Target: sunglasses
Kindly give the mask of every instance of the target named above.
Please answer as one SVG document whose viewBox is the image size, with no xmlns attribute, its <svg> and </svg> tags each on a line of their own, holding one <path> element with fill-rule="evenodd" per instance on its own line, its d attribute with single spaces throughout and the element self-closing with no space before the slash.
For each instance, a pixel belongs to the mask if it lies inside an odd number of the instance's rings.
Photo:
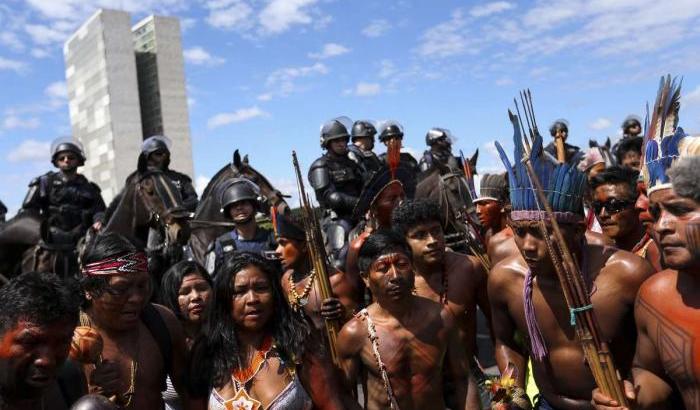
<svg viewBox="0 0 700 410">
<path fill-rule="evenodd" d="M 635 201 L 626 200 L 622 200 L 611 198 L 604 202 L 597 201 L 593 201 L 591 205 L 595 213 L 596 214 L 600 214 L 604 207 L 609 214 L 615 214 L 620 212 L 635 204 Z"/>
</svg>

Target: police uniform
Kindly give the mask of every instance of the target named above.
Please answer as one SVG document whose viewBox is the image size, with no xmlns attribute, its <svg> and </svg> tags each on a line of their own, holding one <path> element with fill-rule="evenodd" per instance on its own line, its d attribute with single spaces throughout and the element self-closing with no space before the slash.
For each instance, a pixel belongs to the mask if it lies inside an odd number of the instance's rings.
<svg viewBox="0 0 700 410">
<path fill-rule="evenodd" d="M 352 125 L 351 138 L 352 143 L 348 147 L 348 157 L 354 162 L 360 166 L 363 174 L 363 181 L 367 181 L 373 173 L 377 172 L 381 168 L 382 163 L 378 156 L 371 150 L 363 150 L 358 146 L 354 144 L 357 139 L 364 138 L 370 138 L 374 144 L 375 135 L 377 132 L 373 123 L 367 120 L 358 120 Z"/>
<path fill-rule="evenodd" d="M 454 156 L 451 151 L 451 145 L 453 141 L 452 133 L 447 129 L 435 127 L 430 129 L 425 136 L 425 142 L 429 149 L 424 152 L 418 167 L 421 172 L 428 171 L 437 164 L 448 167 L 455 172 L 461 173 L 463 165 L 461 159 Z"/>
</svg>

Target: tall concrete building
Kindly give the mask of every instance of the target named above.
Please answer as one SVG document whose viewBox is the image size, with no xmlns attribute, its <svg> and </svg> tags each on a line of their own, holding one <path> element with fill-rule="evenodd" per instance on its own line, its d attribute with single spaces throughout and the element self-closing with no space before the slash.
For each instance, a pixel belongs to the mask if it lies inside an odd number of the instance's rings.
<svg viewBox="0 0 700 410">
<path fill-rule="evenodd" d="M 192 176 L 193 169 L 179 21 L 175 18 L 152 16 L 131 27 L 131 16 L 126 12 L 101 9 L 90 18 L 65 42 L 64 51 L 68 96 L 73 137 L 83 144 L 87 158 L 83 173 L 100 186 L 105 200 L 110 201 L 122 188 L 126 177 L 135 169 L 143 138 L 156 134 L 165 135 L 172 140 L 171 167 Z"/>
</svg>

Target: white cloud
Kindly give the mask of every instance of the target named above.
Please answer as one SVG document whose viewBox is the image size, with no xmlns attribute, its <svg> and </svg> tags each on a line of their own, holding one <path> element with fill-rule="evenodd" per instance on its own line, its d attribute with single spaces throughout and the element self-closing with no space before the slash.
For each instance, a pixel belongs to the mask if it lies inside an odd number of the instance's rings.
<svg viewBox="0 0 700 410">
<path fill-rule="evenodd" d="M 509 77 L 505 76 L 503 77 L 501 77 L 496 80 L 495 83 L 498 86 L 505 86 L 513 84 L 513 80 Z"/>
<path fill-rule="evenodd" d="M 391 60 L 387 59 L 385 59 L 380 61 L 380 66 L 379 77 L 382 78 L 386 78 L 390 77 L 396 73 L 397 72 L 396 68 L 394 64 Z"/>
<path fill-rule="evenodd" d="M 69 30 L 60 30 L 54 27 L 40 24 L 29 24 L 25 26 L 25 30 L 36 44 L 41 45 L 47 45 L 55 43 L 61 43 L 69 36 L 70 32 Z"/>
<path fill-rule="evenodd" d="M 450 20 L 436 25 L 425 31 L 421 37 L 421 41 L 417 48 L 418 54 L 424 57 L 431 58 L 442 58 L 459 55 L 466 53 L 475 53 L 479 50 L 473 40 L 468 37 L 465 31 L 466 22 L 464 18 L 461 10 L 454 10 Z"/>
<path fill-rule="evenodd" d="M 197 193 L 201 198 L 202 193 L 203 194 L 204 190 L 210 181 L 210 178 L 202 175 L 200 175 L 196 177 L 195 182 L 195 186 L 194 186 Z"/>
<path fill-rule="evenodd" d="M 368 37 L 373 38 L 379 37 L 383 35 L 392 28 L 391 23 L 384 19 L 378 19 L 372 21 L 369 25 L 362 29 L 362 34 Z"/>
<path fill-rule="evenodd" d="M 51 54 L 48 50 L 36 47 L 32 49 L 30 54 L 34 57 L 38 59 L 48 58 L 47 57 Z"/>
<path fill-rule="evenodd" d="M 186 49 L 183 53 L 185 61 L 191 64 L 196 65 L 203 65 L 212 66 L 222 64 L 226 61 L 220 57 L 213 56 L 208 52 L 199 46 L 190 48 Z"/>
<path fill-rule="evenodd" d="M 219 113 L 210 118 L 207 123 L 209 129 L 215 128 L 233 123 L 238 123 L 260 117 L 267 117 L 270 115 L 256 106 L 248 108 L 242 108 L 230 113 Z"/>
<path fill-rule="evenodd" d="M 335 43 L 328 43 L 323 46 L 321 51 L 317 53 L 309 53 L 308 56 L 313 59 L 325 59 L 333 57 L 342 55 L 347 53 L 351 50 L 342 45 Z"/>
<path fill-rule="evenodd" d="M 381 90 L 380 84 L 374 83 L 360 82 L 352 89 L 348 89 L 343 92 L 344 95 L 353 95 L 362 97 L 367 96 L 373 96 L 379 94 Z"/>
<path fill-rule="evenodd" d="M 0 32 L 0 44 L 6 45 L 11 49 L 16 51 L 20 51 L 24 50 L 25 46 L 24 44 L 14 32 L 9 31 Z"/>
<path fill-rule="evenodd" d="M 4 129 L 33 129 L 38 128 L 40 124 L 40 120 L 36 117 L 32 117 L 27 119 L 23 119 L 15 115 L 9 115 L 4 118 L 2 125 Z"/>
<path fill-rule="evenodd" d="M 180 26 L 182 31 L 185 32 L 189 30 L 195 26 L 197 22 L 198 21 L 194 18 L 181 18 L 180 21 Z"/>
<path fill-rule="evenodd" d="M 694 105 L 698 105 L 700 102 L 700 85 L 693 90 L 686 94 L 682 96 L 682 103 L 686 106 Z"/>
<path fill-rule="evenodd" d="M 0 56 L 0 70 L 10 70 L 14 71 L 18 73 L 23 72 L 27 65 L 24 62 L 5 58 Z"/>
<path fill-rule="evenodd" d="M 45 161 L 50 149 L 50 142 L 43 142 L 30 139 L 24 141 L 17 147 L 9 152 L 6 159 L 11 162 L 36 161 Z"/>
<path fill-rule="evenodd" d="M 270 101 L 272 98 L 272 94 L 270 93 L 265 93 L 257 96 L 257 100 L 262 101 Z"/>
<path fill-rule="evenodd" d="M 48 85 L 45 89 L 45 93 L 48 97 L 53 98 L 59 98 L 63 99 L 67 98 L 67 89 L 65 81 L 57 81 Z"/>
<path fill-rule="evenodd" d="M 470 9 L 469 14 L 473 17 L 483 17 L 509 10 L 515 8 L 515 4 L 505 1 L 497 1 L 476 6 Z"/>
<path fill-rule="evenodd" d="M 298 90 L 298 88 L 295 82 L 297 79 L 309 77 L 317 75 L 325 75 L 330 71 L 325 64 L 318 62 L 310 66 L 288 67 L 282 68 L 274 71 L 266 78 L 266 87 L 269 89 L 275 91 L 269 91 L 268 94 L 272 93 L 280 95 L 288 95 Z"/>
<path fill-rule="evenodd" d="M 612 121 L 606 118 L 600 117 L 602 118 L 598 118 L 588 125 L 590 129 L 598 131 L 603 130 L 608 128 L 612 125 Z"/>
<path fill-rule="evenodd" d="M 253 25 L 251 17 L 253 13 L 252 7 L 242 0 L 216 0 L 207 2 L 207 6 L 210 10 L 210 13 L 206 20 L 208 24 L 216 28 L 227 29 L 250 29 Z"/>
<path fill-rule="evenodd" d="M 309 8 L 317 2 L 317 0 L 271 0 L 263 9 L 259 14 L 258 21 L 264 34 L 278 34 L 288 30 L 291 26 L 296 24 L 307 25 L 313 21 Z"/>
</svg>

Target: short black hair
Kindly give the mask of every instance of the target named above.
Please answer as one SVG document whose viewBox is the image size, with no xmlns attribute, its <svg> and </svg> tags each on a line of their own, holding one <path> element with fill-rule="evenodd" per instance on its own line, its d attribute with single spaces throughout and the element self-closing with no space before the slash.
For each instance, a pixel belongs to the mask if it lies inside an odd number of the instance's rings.
<svg viewBox="0 0 700 410">
<path fill-rule="evenodd" d="M 399 251 L 405 254 L 410 258 L 412 257 L 411 251 L 405 239 L 397 233 L 391 230 L 380 230 L 367 237 L 360 249 L 358 256 L 358 268 L 362 275 L 366 276 L 371 265 L 376 259 L 383 255 L 394 252 Z"/>
<path fill-rule="evenodd" d="M 615 153 L 616 158 L 618 163 L 621 164 L 624 158 L 627 153 L 632 151 L 638 153 L 641 157 L 643 141 L 643 137 L 638 136 L 636 137 L 623 138 L 618 144 Z"/>
<path fill-rule="evenodd" d="M 0 288 L 0 300 L 4 306 L 0 310 L 0 336 L 16 325 L 19 320 L 26 320 L 41 325 L 47 325 L 65 320 L 77 324 L 81 300 L 79 288 L 76 282 L 70 279 L 63 280 L 53 273 L 28 272 L 11 279 L 7 284 Z"/>
<path fill-rule="evenodd" d="M 113 232 L 107 232 L 98 235 L 88 244 L 81 258 L 81 266 L 113 257 L 122 254 L 138 251 L 139 249 L 126 237 Z M 101 295 L 108 284 L 108 278 L 104 276 L 94 276 L 80 275 L 80 284 L 84 292 L 97 296 Z M 90 305 L 86 299 L 85 306 Z"/>
<path fill-rule="evenodd" d="M 185 276 L 192 274 L 197 274 L 205 280 L 213 290 L 213 282 L 209 274 L 202 265 L 192 260 L 185 260 L 177 263 L 170 267 L 164 274 L 161 280 L 161 285 L 159 295 L 159 302 L 163 305 L 171 310 L 180 320 L 184 320 L 178 301 L 179 291 Z"/>
<path fill-rule="evenodd" d="M 392 213 L 392 228 L 401 235 L 405 236 L 410 229 L 418 224 L 435 221 L 442 223 L 440 207 L 435 201 L 427 199 L 416 199 L 404 201 L 395 208 Z"/>
<path fill-rule="evenodd" d="M 603 185 L 612 184 L 622 184 L 627 186 L 631 195 L 629 199 L 635 199 L 639 196 L 636 189 L 639 172 L 630 168 L 618 166 L 617 165 L 605 169 L 591 178 L 589 182 L 591 191 L 595 191 L 596 188 Z"/>
</svg>

